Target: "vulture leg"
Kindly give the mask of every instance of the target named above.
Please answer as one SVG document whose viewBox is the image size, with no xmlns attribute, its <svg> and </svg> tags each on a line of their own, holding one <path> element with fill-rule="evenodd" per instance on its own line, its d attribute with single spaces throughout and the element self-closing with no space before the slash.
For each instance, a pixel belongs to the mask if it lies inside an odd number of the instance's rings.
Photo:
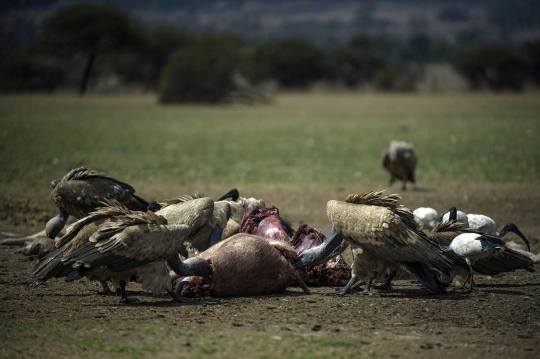
<svg viewBox="0 0 540 359">
<path fill-rule="evenodd" d="M 332 228 L 326 241 L 325 241 L 320 245 L 305 251 L 301 254 L 293 264 L 294 268 L 300 268 L 304 267 L 313 266 L 322 263 L 331 258 L 330 256 L 334 253 L 336 253 L 336 251 L 341 245 L 344 239 L 340 233 L 338 233 L 332 226 Z"/>
<path fill-rule="evenodd" d="M 140 302 L 137 298 L 127 297 L 126 290 L 125 291 L 126 282 L 123 280 L 121 280 L 120 283 L 121 297 L 119 301 L 120 304 L 129 304 L 136 303 Z"/>
<path fill-rule="evenodd" d="M 396 177 L 395 176 L 391 176 L 390 179 L 389 183 L 389 187 L 391 187 L 395 181 L 396 179 Z"/>
<path fill-rule="evenodd" d="M 508 223 L 503 227 L 499 233 L 499 237 L 501 238 L 505 236 L 508 232 L 512 232 L 516 234 L 524 241 L 527 246 L 528 251 L 530 252 L 530 245 L 527 239 L 522 232 L 518 229 L 516 225 L 512 223 Z"/>
<path fill-rule="evenodd" d="M 347 284 L 342 288 L 339 290 L 337 294 L 340 296 L 344 296 L 345 294 L 350 293 L 351 289 L 358 280 L 358 279 L 354 273 L 351 277 L 351 278 Z"/>
<path fill-rule="evenodd" d="M 380 290 L 390 290 L 392 289 L 392 285 L 391 284 L 393 279 L 397 273 L 397 271 L 392 271 L 387 277 L 384 283 L 380 284 L 375 284 L 374 287 Z"/>
<path fill-rule="evenodd" d="M 218 225 L 216 225 L 212 231 L 210 235 L 210 246 L 212 246 L 220 242 L 222 237 L 223 229 Z"/>
<path fill-rule="evenodd" d="M 405 179 L 403 182 L 402 190 L 405 191 L 406 189 L 406 185 L 407 181 Z"/>
<path fill-rule="evenodd" d="M 358 293 L 358 294 L 367 295 L 372 295 L 374 294 L 370 291 L 373 280 L 373 278 L 369 278 L 363 291 L 359 292 Z"/>
<path fill-rule="evenodd" d="M 103 291 L 98 293 L 98 294 L 107 295 L 116 295 L 116 293 L 111 290 L 108 285 L 106 280 L 100 280 L 100 284 L 102 285 L 103 289 Z"/>
</svg>

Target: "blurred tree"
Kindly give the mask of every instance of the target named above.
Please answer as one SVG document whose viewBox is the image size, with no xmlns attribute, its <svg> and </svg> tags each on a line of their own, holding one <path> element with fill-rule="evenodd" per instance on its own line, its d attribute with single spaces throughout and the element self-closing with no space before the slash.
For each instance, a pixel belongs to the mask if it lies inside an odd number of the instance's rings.
<svg viewBox="0 0 540 359">
<path fill-rule="evenodd" d="M 540 40 L 538 41 L 525 44 L 525 52 L 530 66 L 531 74 L 532 79 L 537 86 L 540 86 Z"/>
<path fill-rule="evenodd" d="M 295 38 L 285 38 L 283 39 L 270 40 L 262 44 L 255 49 L 252 58 L 252 70 L 250 75 L 252 80 L 256 82 L 272 79 L 276 80 L 281 86 L 289 88 L 299 88 L 307 86 L 311 82 L 323 77 L 323 52 L 307 41 Z"/>
<path fill-rule="evenodd" d="M 66 80 L 65 72 L 63 68 L 53 62 L 48 61 L 34 54 L 16 53 L 0 54 L 0 92 L 14 92 L 45 91 L 52 92 Z"/>
<path fill-rule="evenodd" d="M 192 46 L 182 49 L 171 56 L 161 74 L 160 101 L 164 103 L 184 102 L 201 103 L 215 103 L 225 99 L 235 88 L 233 80 L 233 74 L 241 62 L 241 42 L 235 36 L 227 34 L 213 34 L 207 33 L 198 36 Z"/>
<path fill-rule="evenodd" d="M 452 62 L 457 71 L 467 78 L 472 89 L 478 89 L 485 85 L 491 89 L 497 91 L 507 89 L 517 91 L 522 90 L 530 72 L 530 67 L 526 57 L 515 48 L 505 45 L 484 45 L 465 48 L 457 53 Z"/>
<path fill-rule="evenodd" d="M 406 64 L 394 64 L 396 65 L 389 66 L 375 75 L 373 79 L 373 84 L 376 89 L 382 91 L 394 91 L 399 92 L 412 91 L 416 90 L 416 85 L 419 79 L 419 74 L 410 66 Z"/>
<path fill-rule="evenodd" d="M 45 40 L 52 50 L 62 52 L 73 55 L 82 54 L 87 58 L 80 84 L 79 92 L 82 96 L 86 92 L 89 79 L 97 56 L 105 53 L 140 47 L 142 42 L 140 32 L 136 30 L 130 17 L 117 7 L 104 4 L 82 4 L 68 6 L 54 13 L 42 23 Z"/>
<path fill-rule="evenodd" d="M 351 88 L 362 84 L 371 80 L 376 73 L 386 67 L 386 61 L 376 48 L 375 40 L 372 37 L 362 34 L 351 37 L 346 46 L 339 47 L 328 52 L 325 59 L 325 67 L 326 77 L 331 81 L 343 82 L 346 86 Z"/>
<path fill-rule="evenodd" d="M 159 26 L 157 27 L 140 27 L 144 42 L 138 51 L 116 53 L 112 54 L 111 64 L 114 70 L 121 78 L 126 83 L 137 84 L 141 84 L 148 90 L 159 90 L 160 75 L 168 60 L 171 55 L 179 50 L 193 45 L 195 36 L 191 33 L 185 30 L 179 28 L 168 26 Z"/>
</svg>

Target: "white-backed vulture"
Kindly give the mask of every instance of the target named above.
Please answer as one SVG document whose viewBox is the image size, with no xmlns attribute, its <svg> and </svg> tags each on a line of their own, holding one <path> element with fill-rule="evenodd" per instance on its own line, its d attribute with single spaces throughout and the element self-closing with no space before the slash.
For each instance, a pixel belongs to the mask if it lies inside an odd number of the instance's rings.
<svg viewBox="0 0 540 359">
<path fill-rule="evenodd" d="M 173 246 L 177 251 L 202 226 L 210 220 L 214 210 L 213 201 L 207 197 L 180 201 L 168 206 L 167 214 L 178 223 L 171 224 L 162 216 L 149 212 L 133 212 L 119 204 L 104 207 L 73 224 L 65 235 L 58 243 L 59 247 L 56 251 L 43 258 L 35 267 L 34 273 L 38 278 L 34 285 L 38 285 L 52 277 L 65 277 L 70 280 L 85 276 L 102 281 L 111 277 L 115 286 L 120 286 L 122 293 L 122 301 L 126 301 L 125 286 L 130 277 L 138 273 L 145 264 L 152 262 L 151 267 L 143 268 L 139 279 L 154 277 L 162 278 L 161 284 L 153 283 L 154 288 L 164 289 L 170 282 L 165 264 L 160 265 L 155 263 L 173 258 L 172 254 L 164 258 Z M 125 254 L 130 258 L 122 258 L 124 249 L 131 245 L 135 246 Z M 174 268 L 182 270 L 182 263 L 168 263 Z M 129 259 L 132 260 L 124 270 L 121 263 Z M 153 286 L 143 282 L 143 288 L 148 288 Z M 118 242 L 109 244 L 113 239 Z M 159 241 L 160 235 L 164 241 Z"/>
<path fill-rule="evenodd" d="M 51 199 L 59 210 L 59 214 L 48 221 L 46 225 L 46 233 L 49 238 L 54 239 L 64 226 L 70 214 L 79 219 L 86 216 L 98 207 L 102 206 L 101 202 L 107 199 L 115 200 L 132 210 L 147 211 L 148 202 L 135 194 L 133 187 L 127 184 L 106 176 L 105 173 L 92 170 L 86 167 L 79 167 L 70 171 L 61 179 L 56 179 L 50 183 L 51 190 Z"/>
<path fill-rule="evenodd" d="M 383 156 L 383 167 L 389 172 L 391 176 L 389 184 L 390 186 L 394 183 L 396 179 L 403 181 L 402 189 L 405 190 L 407 182 L 415 183 L 415 172 L 417 164 L 417 156 L 413 145 L 403 141 L 392 141 L 389 147 Z"/>
<path fill-rule="evenodd" d="M 198 228 L 196 232 L 191 236 L 189 241 L 198 252 L 203 251 L 221 240 L 223 231 L 227 226 L 228 221 L 231 215 L 231 205 L 225 201 L 213 202 L 213 212 L 206 222 Z M 202 193 L 197 193 L 193 195 L 184 195 L 175 199 L 163 201 L 159 204 L 161 208 L 155 213 L 167 219 L 169 224 L 181 224 L 190 223 L 190 216 L 193 216 L 197 209 L 193 207 L 192 211 L 186 211 L 183 206 L 176 206 L 179 204 L 191 201 L 200 198 L 206 198 Z M 185 253 L 181 253 L 186 257 Z"/>
<path fill-rule="evenodd" d="M 357 250 L 355 256 L 355 262 L 352 266 L 353 272 L 351 280 L 339 294 L 345 294 L 355 283 L 358 279 L 358 273 L 361 266 L 366 265 L 365 273 L 367 285 L 363 293 L 369 293 L 369 287 L 376 274 L 390 266 L 403 266 L 423 284 L 437 294 L 445 293 L 445 288 L 440 281 L 438 275 L 430 267 L 434 268 L 442 272 L 450 271 L 452 263 L 430 239 L 420 230 L 412 212 L 407 208 L 398 204 L 400 197 L 395 194 L 383 196 L 382 192 L 371 192 L 349 195 L 345 202 L 330 200 L 327 205 L 327 212 L 332 228 L 328 238 L 322 245 L 304 252 L 293 265 L 297 267 L 311 266 L 319 263 L 337 254 L 343 241 L 348 242 L 354 250 L 361 247 L 362 251 Z"/>
<path fill-rule="evenodd" d="M 222 238 L 223 240 L 235 234 L 239 233 L 244 215 L 246 210 L 252 207 L 260 207 L 265 208 L 266 206 L 263 200 L 252 198 L 245 198 L 240 196 L 239 191 L 235 188 L 233 188 L 219 198 L 216 203 L 220 203 L 224 202 L 229 204 L 231 212 L 226 226 L 223 231 Z"/>
</svg>

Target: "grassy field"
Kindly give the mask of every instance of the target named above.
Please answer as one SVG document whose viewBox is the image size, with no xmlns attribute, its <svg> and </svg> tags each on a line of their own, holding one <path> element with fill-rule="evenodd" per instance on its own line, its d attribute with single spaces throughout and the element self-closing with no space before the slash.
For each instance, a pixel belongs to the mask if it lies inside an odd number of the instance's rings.
<svg viewBox="0 0 540 359">
<path fill-rule="evenodd" d="M 419 158 L 417 189 L 402 192 L 399 184 L 388 191 L 402 194 L 404 203 L 413 208 L 423 205 L 445 210 L 453 205 L 478 213 L 487 213 L 498 221 L 515 221 L 529 238 L 535 253 L 540 249 L 538 210 L 540 203 L 540 162 L 538 138 L 540 131 L 540 95 L 488 94 L 408 95 L 314 93 L 278 95 L 271 104 L 206 107 L 157 105 L 155 97 L 2 96 L 0 102 L 0 229 L 27 234 L 41 229 L 56 210 L 49 199 L 49 182 L 64 175 L 71 168 L 84 165 L 133 185 L 143 198 L 159 200 L 198 190 L 215 198 L 235 186 L 243 195 L 263 198 L 268 205 L 277 205 L 294 227 L 304 221 L 328 233 L 325 205 L 328 199 L 343 199 L 347 194 L 387 188 L 389 176 L 382 168 L 381 155 L 392 139 L 404 140 L 415 144 Z M 113 298 L 94 295 L 95 285 L 82 281 L 69 285 L 59 281 L 29 290 L 32 262 L 4 247 L 0 251 L 0 297 L 5 305 L 0 310 L 0 358 L 56 357 L 153 358 L 197 357 L 265 358 L 279 356 L 293 358 L 371 358 L 486 357 L 486 353 L 518 358 L 530 356 L 530 349 L 538 345 L 538 335 L 516 337 L 518 331 L 538 332 L 537 316 L 520 309 L 538 299 L 536 272 L 517 285 L 508 276 L 503 287 L 494 290 L 489 283 L 468 301 L 477 317 L 465 306 L 455 307 L 461 298 L 458 294 L 441 301 L 415 297 L 406 291 L 394 293 L 395 297 L 361 298 L 355 295 L 339 298 L 322 295 L 332 289 L 317 289 L 312 296 L 298 296 L 294 289 L 286 295 L 225 300 L 217 306 L 173 306 L 166 299 L 143 297 L 141 305 L 117 307 Z M 472 316 L 475 320 L 475 336 L 468 327 Z M 528 344 L 519 348 L 514 339 Z"/>
<path fill-rule="evenodd" d="M 73 167 L 82 165 L 105 171 L 115 178 L 147 184 L 162 182 L 176 183 L 179 189 L 190 183 L 211 183 L 229 187 L 247 184 L 289 184 L 309 187 L 318 186 L 362 188 L 363 183 L 386 187 L 388 178 L 381 166 L 381 155 L 391 140 L 398 139 L 414 143 L 419 154 L 418 182 L 519 183 L 540 184 L 540 159 L 537 136 L 540 132 L 540 98 L 538 94 L 516 95 L 473 94 L 427 95 L 322 94 L 293 94 L 276 96 L 274 104 L 253 106 L 241 105 L 215 107 L 175 106 L 159 106 L 153 97 L 120 98 L 24 96 L 0 98 L 1 183 L 4 190 L 15 184 L 26 189 L 41 188 Z"/>
</svg>

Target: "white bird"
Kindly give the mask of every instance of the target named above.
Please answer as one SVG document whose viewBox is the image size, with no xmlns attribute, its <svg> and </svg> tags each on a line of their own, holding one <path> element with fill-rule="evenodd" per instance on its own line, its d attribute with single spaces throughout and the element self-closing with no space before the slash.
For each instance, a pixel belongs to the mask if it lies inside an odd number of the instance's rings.
<svg viewBox="0 0 540 359">
<path fill-rule="evenodd" d="M 481 214 L 466 214 L 469 222 L 469 227 L 488 234 L 503 238 L 507 233 L 512 232 L 516 234 L 526 243 L 528 251 L 530 252 L 530 246 L 528 241 L 525 236 L 518 228 L 514 223 L 508 223 L 501 228 L 501 231 L 498 231 L 496 222 L 489 217 Z"/>
<path fill-rule="evenodd" d="M 481 234 L 475 233 L 463 233 L 453 239 L 449 246 L 439 245 L 443 251 L 452 251 L 465 260 L 468 266 L 469 274 L 466 279 L 463 286 L 464 286 L 470 278 L 470 282 L 469 292 L 473 291 L 474 283 L 473 277 L 474 272 L 472 267 L 477 260 L 483 258 L 490 256 L 495 251 L 501 251 L 501 248 L 504 244 L 504 242 L 493 237 L 487 237 Z"/>
<path fill-rule="evenodd" d="M 427 207 L 419 207 L 413 211 L 413 213 L 423 224 L 424 228 L 431 230 L 432 229 L 436 226 L 438 222 L 439 216 L 438 212 L 433 208 Z"/>
<path fill-rule="evenodd" d="M 530 244 L 525 236 L 514 223 L 508 223 L 501 228 L 501 232 L 497 230 L 497 225 L 495 221 L 489 217 L 481 214 L 467 214 L 461 211 L 457 211 L 456 207 L 452 207 L 443 217 L 443 222 L 447 222 L 453 219 L 464 223 L 466 227 L 476 230 L 483 233 L 503 238 L 507 233 L 512 232 L 518 235 L 526 244 L 529 252 L 530 252 Z"/>
<path fill-rule="evenodd" d="M 448 212 L 445 213 L 442 217 L 441 223 L 442 222 L 448 222 L 453 219 L 461 222 L 464 223 L 465 227 L 469 228 L 469 223 L 468 218 L 466 213 L 461 211 L 457 211 L 456 207 L 451 207 Z"/>
</svg>

